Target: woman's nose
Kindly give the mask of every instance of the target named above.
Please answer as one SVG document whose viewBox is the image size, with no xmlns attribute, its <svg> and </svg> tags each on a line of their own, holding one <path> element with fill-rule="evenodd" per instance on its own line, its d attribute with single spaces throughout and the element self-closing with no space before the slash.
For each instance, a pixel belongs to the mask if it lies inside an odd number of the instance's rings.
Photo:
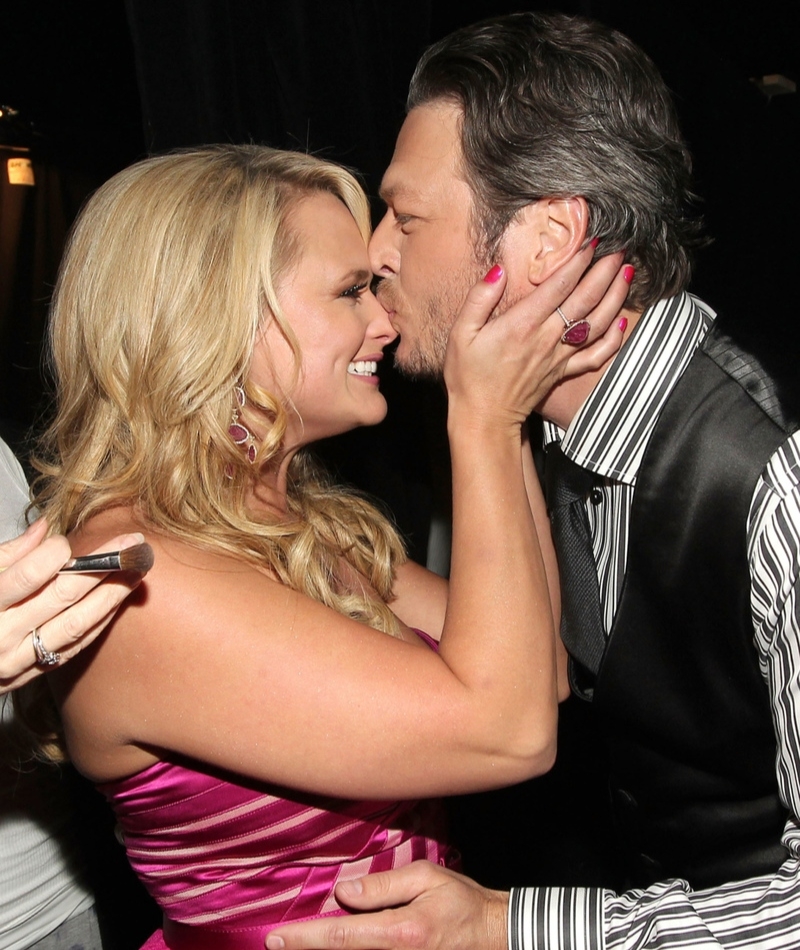
<svg viewBox="0 0 800 950">
<path fill-rule="evenodd" d="M 380 341 L 383 346 L 388 346 L 398 336 L 398 332 L 394 328 L 390 322 L 388 314 L 376 297 L 370 291 L 372 311 L 370 315 L 370 324 L 368 333 L 376 339 Z"/>
</svg>

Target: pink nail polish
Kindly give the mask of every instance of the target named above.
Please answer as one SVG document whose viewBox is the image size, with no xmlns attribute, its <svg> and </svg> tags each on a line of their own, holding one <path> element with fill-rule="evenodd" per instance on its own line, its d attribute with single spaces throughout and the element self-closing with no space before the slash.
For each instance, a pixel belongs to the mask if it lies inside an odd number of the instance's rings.
<svg viewBox="0 0 800 950">
<path fill-rule="evenodd" d="M 624 333 L 627 327 L 628 323 L 628 319 L 624 317 L 619 320 L 618 325 L 619 330 Z"/>
<path fill-rule="evenodd" d="M 589 242 L 591 247 L 594 249 L 596 249 L 599 243 L 599 238 L 595 237 Z"/>
<path fill-rule="evenodd" d="M 623 270 L 623 278 L 629 285 L 632 281 L 635 273 L 635 268 L 631 265 L 626 265 Z"/>
<path fill-rule="evenodd" d="M 494 265 L 483 279 L 486 282 L 492 284 L 496 283 L 503 275 L 503 268 L 499 265 Z"/>
</svg>

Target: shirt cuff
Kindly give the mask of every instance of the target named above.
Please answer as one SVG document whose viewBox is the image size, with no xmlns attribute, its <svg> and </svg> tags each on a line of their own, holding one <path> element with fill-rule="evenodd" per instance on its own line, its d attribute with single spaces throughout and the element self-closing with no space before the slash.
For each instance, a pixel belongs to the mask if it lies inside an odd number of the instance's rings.
<svg viewBox="0 0 800 950">
<path fill-rule="evenodd" d="M 554 887 L 550 888 L 513 888 L 510 893 L 508 921 L 508 950 L 603 950 L 603 908 L 604 890 L 599 888 Z"/>
</svg>

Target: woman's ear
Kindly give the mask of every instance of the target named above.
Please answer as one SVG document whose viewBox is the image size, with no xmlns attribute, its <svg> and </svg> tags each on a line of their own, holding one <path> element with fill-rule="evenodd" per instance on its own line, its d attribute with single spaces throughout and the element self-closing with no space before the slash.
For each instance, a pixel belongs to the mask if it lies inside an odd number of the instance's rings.
<svg viewBox="0 0 800 950">
<path fill-rule="evenodd" d="M 526 257 L 528 279 L 532 285 L 538 285 L 578 252 L 586 241 L 588 224 L 588 204 L 582 196 L 570 198 L 545 198 L 532 203 L 522 210 L 517 217 L 515 233 L 512 239 L 517 251 L 523 253 Z"/>
</svg>

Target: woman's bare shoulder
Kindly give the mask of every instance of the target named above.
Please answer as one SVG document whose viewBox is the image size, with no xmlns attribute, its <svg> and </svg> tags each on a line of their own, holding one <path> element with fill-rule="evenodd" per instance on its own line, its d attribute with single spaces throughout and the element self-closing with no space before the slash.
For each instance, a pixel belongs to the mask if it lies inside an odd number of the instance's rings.
<svg viewBox="0 0 800 950">
<path fill-rule="evenodd" d="M 101 781 L 144 768 L 158 757 L 139 746 L 148 737 L 143 727 L 155 694 L 171 688 L 177 700 L 185 688 L 201 689 L 214 689 L 214 664 L 195 663 L 190 671 L 186 666 L 193 655 L 211 659 L 221 637 L 236 636 L 237 597 L 259 601 L 262 630 L 269 631 L 272 613 L 278 614 L 287 589 L 265 573 L 228 554 L 212 551 L 151 528 L 129 512 L 121 509 L 99 515 L 69 537 L 75 554 L 97 549 L 106 539 L 121 532 L 140 531 L 154 551 L 153 567 L 97 641 L 60 672 L 55 686 L 67 731 L 72 759 L 91 778 Z"/>
</svg>

